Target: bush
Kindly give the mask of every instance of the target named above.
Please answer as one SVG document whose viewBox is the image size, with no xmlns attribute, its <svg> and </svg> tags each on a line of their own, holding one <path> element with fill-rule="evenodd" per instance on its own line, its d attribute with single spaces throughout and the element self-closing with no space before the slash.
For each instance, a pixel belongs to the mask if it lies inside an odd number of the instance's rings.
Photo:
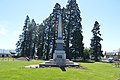
<svg viewBox="0 0 120 80">
<path fill-rule="evenodd" d="M 87 60 L 87 63 L 95 63 L 95 61 L 93 60 L 89 60 L 91 59 Z"/>
</svg>

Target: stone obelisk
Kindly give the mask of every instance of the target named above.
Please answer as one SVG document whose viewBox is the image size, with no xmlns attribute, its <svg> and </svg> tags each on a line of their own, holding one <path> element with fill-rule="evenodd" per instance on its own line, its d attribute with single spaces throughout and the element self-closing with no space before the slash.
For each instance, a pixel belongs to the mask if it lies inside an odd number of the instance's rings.
<svg viewBox="0 0 120 80">
<path fill-rule="evenodd" d="M 77 67 L 75 66 L 79 67 L 79 64 L 69 60 L 70 59 L 66 59 L 66 54 L 64 48 L 64 44 L 62 32 L 62 16 L 60 12 L 59 14 L 58 17 L 59 15 L 58 26 L 57 35 L 56 46 L 55 51 L 53 55 L 53 59 L 48 60 L 50 61 L 46 61 L 43 63 L 39 64 L 39 67 L 44 67 L 42 66 L 50 67 L 48 66 L 57 67 L 55 66 L 64 67 L 70 66 L 73 67 Z"/>
<path fill-rule="evenodd" d="M 55 53 L 53 55 L 53 59 L 56 63 L 57 65 L 61 66 L 65 66 L 66 64 L 66 56 L 63 45 L 64 45 L 64 43 L 62 33 L 62 17 L 60 12 L 59 16 L 58 27 L 58 34 L 57 32 L 58 36 L 57 34 L 56 46 Z"/>
<path fill-rule="evenodd" d="M 58 26 L 58 38 L 62 38 L 62 17 L 60 13 L 59 15 L 59 19 L 58 23 L 59 21 Z"/>
</svg>

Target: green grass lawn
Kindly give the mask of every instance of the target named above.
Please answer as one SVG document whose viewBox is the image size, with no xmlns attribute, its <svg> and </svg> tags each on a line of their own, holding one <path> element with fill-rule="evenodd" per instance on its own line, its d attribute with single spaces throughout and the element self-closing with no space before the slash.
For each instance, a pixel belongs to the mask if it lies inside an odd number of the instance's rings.
<svg viewBox="0 0 120 80">
<path fill-rule="evenodd" d="M 114 68 L 112 64 L 100 63 L 80 63 L 80 65 L 81 65 L 87 68 L 88 69 L 82 69 L 70 68 L 66 68 L 66 71 L 61 71 L 61 69 L 59 68 L 31 68 L 27 69 L 22 67 L 33 64 L 37 64 L 41 62 L 42 61 L 29 61 L 31 62 L 25 61 L 0 61 L 0 80 L 117 80 L 115 79 L 120 78 L 120 68 Z"/>
</svg>

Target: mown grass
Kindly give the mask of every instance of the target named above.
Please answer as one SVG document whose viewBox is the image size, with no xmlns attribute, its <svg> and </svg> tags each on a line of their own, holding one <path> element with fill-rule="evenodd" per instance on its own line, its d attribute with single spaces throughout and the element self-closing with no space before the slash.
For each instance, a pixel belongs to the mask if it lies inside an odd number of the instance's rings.
<svg viewBox="0 0 120 80">
<path fill-rule="evenodd" d="M 80 65 L 81 65 L 87 68 L 88 69 L 72 68 L 66 68 L 66 71 L 63 71 L 59 68 L 28 68 L 30 69 L 23 68 L 24 66 L 34 64 L 38 64 L 42 61 L 29 61 L 31 62 L 25 61 L 0 61 L 0 80 L 117 80 L 115 79 L 120 78 L 120 68 L 114 68 L 112 64 L 100 63 L 80 63 Z"/>
</svg>

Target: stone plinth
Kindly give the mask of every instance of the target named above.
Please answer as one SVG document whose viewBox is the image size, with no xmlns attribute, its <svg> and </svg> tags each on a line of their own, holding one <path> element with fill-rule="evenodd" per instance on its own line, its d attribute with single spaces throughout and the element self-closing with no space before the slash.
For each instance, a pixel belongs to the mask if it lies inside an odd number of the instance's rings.
<svg viewBox="0 0 120 80">
<path fill-rule="evenodd" d="M 54 60 L 59 59 L 66 59 L 66 56 L 65 51 L 55 50 L 55 54 L 54 52 L 53 57 Z"/>
<path fill-rule="evenodd" d="M 60 61 L 56 60 L 58 61 L 51 59 L 49 61 L 45 61 L 44 63 L 39 64 L 39 67 L 62 67 L 60 66 L 69 67 L 80 67 L 79 64 L 69 60 L 70 59 L 63 59 L 63 60 L 62 62 L 60 58 Z M 59 65 L 60 64 L 62 65 Z"/>
</svg>

